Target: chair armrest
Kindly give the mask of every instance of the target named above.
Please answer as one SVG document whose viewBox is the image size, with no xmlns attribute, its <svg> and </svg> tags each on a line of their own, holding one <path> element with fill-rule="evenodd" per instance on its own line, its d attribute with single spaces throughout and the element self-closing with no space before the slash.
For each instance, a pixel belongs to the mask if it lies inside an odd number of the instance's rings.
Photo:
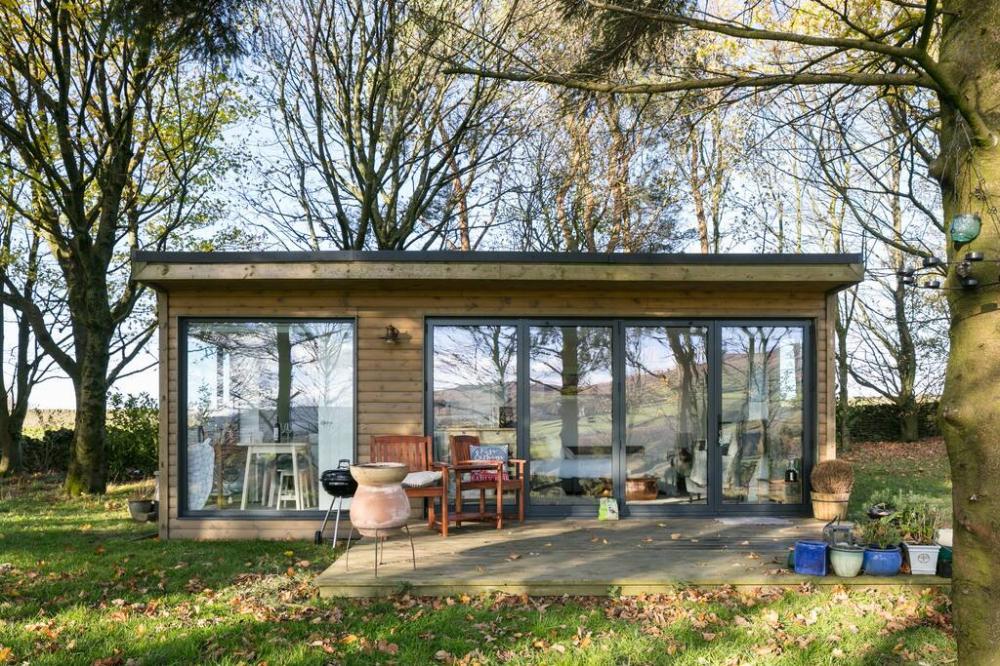
<svg viewBox="0 0 1000 666">
<path fill-rule="evenodd" d="M 524 474 L 525 466 L 527 462 L 525 459 L 509 458 L 508 463 L 516 468 L 516 478 L 523 478 Z"/>
</svg>

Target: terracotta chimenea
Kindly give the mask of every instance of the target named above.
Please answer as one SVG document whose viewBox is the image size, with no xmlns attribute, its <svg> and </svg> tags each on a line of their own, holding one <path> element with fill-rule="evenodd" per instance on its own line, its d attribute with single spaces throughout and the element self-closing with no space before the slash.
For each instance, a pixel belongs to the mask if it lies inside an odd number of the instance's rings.
<svg viewBox="0 0 1000 666">
<path fill-rule="evenodd" d="M 350 519 L 352 524 L 363 536 L 374 537 L 381 537 L 406 525 L 410 514 L 410 503 L 401 484 L 409 471 L 404 463 L 381 462 L 351 465 L 351 474 L 358 483 L 358 488 L 354 495 L 350 509 Z"/>
</svg>

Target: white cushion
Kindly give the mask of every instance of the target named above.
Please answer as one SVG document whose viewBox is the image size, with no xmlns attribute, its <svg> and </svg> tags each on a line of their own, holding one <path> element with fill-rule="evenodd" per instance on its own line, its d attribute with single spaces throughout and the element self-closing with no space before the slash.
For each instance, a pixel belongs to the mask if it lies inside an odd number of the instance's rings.
<svg viewBox="0 0 1000 666">
<path fill-rule="evenodd" d="M 402 482 L 403 487 L 416 488 L 425 487 L 434 485 L 440 481 L 443 473 L 439 471 L 420 471 L 408 473 Z"/>
</svg>

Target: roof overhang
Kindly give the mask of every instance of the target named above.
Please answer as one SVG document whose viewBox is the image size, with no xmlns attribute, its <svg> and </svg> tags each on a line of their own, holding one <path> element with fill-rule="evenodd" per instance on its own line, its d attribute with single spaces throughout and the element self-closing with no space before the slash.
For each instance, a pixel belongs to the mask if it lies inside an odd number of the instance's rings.
<svg viewBox="0 0 1000 666">
<path fill-rule="evenodd" d="M 472 282 L 541 283 L 677 286 L 683 284 L 794 287 L 831 292 L 858 283 L 864 278 L 864 265 L 859 254 L 636 254 L 415 251 L 328 252 L 136 252 L 133 257 L 135 280 L 161 289 L 205 287 L 206 283 L 257 286 L 273 283 L 306 283 L 312 286 L 342 286 L 355 283 L 390 282 L 395 284 Z"/>
</svg>

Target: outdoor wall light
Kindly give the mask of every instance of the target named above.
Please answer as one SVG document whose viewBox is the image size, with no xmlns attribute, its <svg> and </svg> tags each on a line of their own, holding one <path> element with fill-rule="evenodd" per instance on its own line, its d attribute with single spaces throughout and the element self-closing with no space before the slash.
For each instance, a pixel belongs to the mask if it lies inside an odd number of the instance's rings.
<svg viewBox="0 0 1000 666">
<path fill-rule="evenodd" d="M 970 242 L 978 237 L 981 227 L 981 219 L 979 215 L 975 213 L 961 213 L 953 216 L 950 231 L 953 242 L 964 244 Z"/>
<path fill-rule="evenodd" d="M 941 281 L 937 279 L 933 279 L 925 282 L 923 286 L 928 289 L 937 289 L 941 287 Z"/>
<path fill-rule="evenodd" d="M 968 277 L 964 278 L 960 281 L 963 288 L 971 289 L 976 287 L 979 285 L 979 281 L 974 278 Z"/>
<path fill-rule="evenodd" d="M 984 254 L 981 252 L 975 251 L 966 253 L 965 260 L 969 262 L 976 262 L 984 260 Z"/>
<path fill-rule="evenodd" d="M 922 262 L 922 266 L 925 268 L 935 267 L 938 266 L 942 266 L 943 264 L 942 260 L 934 256 L 932 256 L 923 258 Z"/>
<path fill-rule="evenodd" d="M 901 280 L 902 284 L 907 285 L 912 285 L 916 284 L 916 278 L 911 275 L 909 276 L 903 276 Z"/>
<path fill-rule="evenodd" d="M 385 334 L 382 338 L 383 341 L 388 344 L 398 344 L 400 341 L 400 332 L 397 328 L 392 325 L 388 325 L 385 330 Z"/>
</svg>

